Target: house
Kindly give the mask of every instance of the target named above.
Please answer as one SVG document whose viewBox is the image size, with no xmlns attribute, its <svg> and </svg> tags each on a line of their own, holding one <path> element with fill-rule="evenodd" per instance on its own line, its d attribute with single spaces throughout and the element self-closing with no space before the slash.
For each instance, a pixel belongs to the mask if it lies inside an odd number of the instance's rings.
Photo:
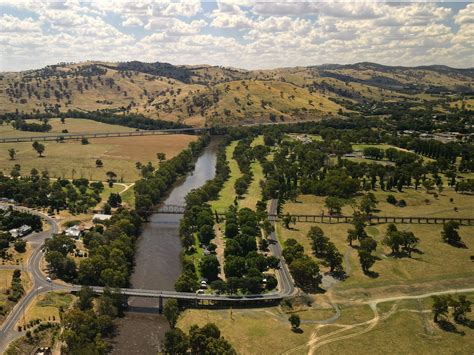
<svg viewBox="0 0 474 355">
<path fill-rule="evenodd" d="M 83 229 L 77 225 L 73 225 L 75 226 L 70 227 L 65 230 L 65 235 L 72 238 L 77 239 L 79 239 L 83 232 Z"/>
<path fill-rule="evenodd" d="M 112 216 L 112 215 L 107 214 L 103 214 L 97 213 L 99 214 L 94 214 L 92 220 L 95 221 L 104 222 L 102 221 L 110 220 Z"/>
<path fill-rule="evenodd" d="M 27 225 L 22 225 L 21 227 L 12 229 L 8 231 L 12 236 L 13 238 L 17 238 L 22 237 L 32 232 L 32 227 L 31 227 Z"/>
</svg>

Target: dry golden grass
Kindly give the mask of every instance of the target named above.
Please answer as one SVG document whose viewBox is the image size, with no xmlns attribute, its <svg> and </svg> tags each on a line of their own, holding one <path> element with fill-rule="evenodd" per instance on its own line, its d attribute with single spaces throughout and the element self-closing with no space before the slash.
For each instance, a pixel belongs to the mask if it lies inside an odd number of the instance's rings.
<svg viewBox="0 0 474 355">
<path fill-rule="evenodd" d="M 39 319 L 43 322 L 60 322 L 59 308 L 67 309 L 75 297 L 70 294 L 62 292 L 49 292 L 47 293 L 38 295 L 27 309 L 23 317 L 18 321 L 17 325 L 21 325 L 26 324 L 31 321 Z"/>
<path fill-rule="evenodd" d="M 39 158 L 29 142 L 0 145 L 0 171 L 9 174 L 15 164 L 20 164 L 22 173 L 27 175 L 33 167 L 41 171 L 48 169 L 50 177 L 63 177 L 67 178 L 78 177 L 83 177 L 93 180 L 106 180 L 106 172 L 114 171 L 120 180 L 127 182 L 136 181 L 139 177 L 139 173 L 134 163 L 139 162 L 146 163 L 150 161 L 157 166 L 156 152 L 164 152 L 167 158 L 171 158 L 187 147 L 189 143 L 196 140 L 197 136 L 187 135 L 160 135 L 155 136 L 89 139 L 89 145 L 83 145 L 77 141 L 67 141 L 63 143 L 51 142 L 45 142 L 45 157 Z M 17 158 L 12 162 L 8 157 L 8 149 L 14 147 L 17 151 Z M 95 161 L 100 158 L 104 164 L 102 168 L 96 168 Z"/>
<path fill-rule="evenodd" d="M 418 190 L 412 189 L 406 189 L 402 192 L 392 191 L 390 192 L 378 190 L 373 192 L 378 201 L 377 210 L 373 214 L 383 216 L 403 216 L 438 217 L 461 218 L 474 218 L 474 213 L 472 206 L 474 199 L 472 195 L 456 193 L 454 190 L 446 188 L 436 198 L 433 193 L 428 194 L 421 186 Z M 288 202 L 285 204 L 284 211 L 293 214 L 315 214 L 328 213 L 325 203 L 325 197 L 310 195 L 299 195 L 296 203 Z M 345 215 L 351 215 L 354 210 L 351 205 L 360 201 L 362 195 L 354 198 L 352 202 L 349 199 L 341 212 Z M 406 200 L 407 206 L 403 208 L 397 207 L 391 204 L 386 201 L 388 195 L 393 195 L 398 200 Z"/>
</svg>

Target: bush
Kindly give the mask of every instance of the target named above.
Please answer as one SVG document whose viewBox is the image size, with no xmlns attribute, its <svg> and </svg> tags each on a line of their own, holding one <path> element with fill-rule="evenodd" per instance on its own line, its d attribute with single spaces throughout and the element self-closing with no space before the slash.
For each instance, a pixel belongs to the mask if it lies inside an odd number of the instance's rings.
<svg viewBox="0 0 474 355">
<path fill-rule="evenodd" d="M 14 244 L 14 248 L 17 252 L 22 253 L 24 253 L 26 250 L 26 242 L 24 240 L 18 239 Z"/>
<path fill-rule="evenodd" d="M 407 205 L 406 201 L 402 199 L 402 200 L 399 201 L 397 205 L 399 206 L 397 207 L 402 207 L 402 208 L 407 206 Z"/>
<path fill-rule="evenodd" d="M 396 200 L 395 196 L 391 195 L 388 195 L 386 201 L 391 204 L 394 205 L 397 203 L 397 198 Z"/>
</svg>

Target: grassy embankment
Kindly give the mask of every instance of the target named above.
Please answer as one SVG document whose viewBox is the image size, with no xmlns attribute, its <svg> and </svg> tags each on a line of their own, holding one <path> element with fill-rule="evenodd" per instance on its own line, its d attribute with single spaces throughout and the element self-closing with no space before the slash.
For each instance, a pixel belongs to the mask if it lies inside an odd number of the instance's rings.
<svg viewBox="0 0 474 355">
<path fill-rule="evenodd" d="M 12 278 L 14 270 L 12 269 L 0 269 L 0 325 L 4 321 L 6 316 L 14 306 L 17 303 L 8 300 L 8 293 L 11 286 Z M 22 284 L 26 292 L 31 286 L 31 282 L 29 277 L 26 272 L 22 272 L 21 275 Z M 22 268 L 20 265 L 19 267 L 20 271 Z"/>
</svg>

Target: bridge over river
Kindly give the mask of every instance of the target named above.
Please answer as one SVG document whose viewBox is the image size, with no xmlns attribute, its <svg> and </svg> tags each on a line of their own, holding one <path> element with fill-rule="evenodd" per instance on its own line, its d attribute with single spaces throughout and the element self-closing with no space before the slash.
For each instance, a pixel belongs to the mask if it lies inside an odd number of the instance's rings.
<svg viewBox="0 0 474 355">
<path fill-rule="evenodd" d="M 370 215 L 367 217 L 369 224 L 383 224 L 387 223 L 408 224 L 442 224 L 453 221 L 465 226 L 474 226 L 474 218 L 442 217 L 420 216 L 386 216 Z M 346 215 L 305 214 L 291 214 L 281 215 L 283 214 L 270 213 L 268 217 L 270 221 L 282 221 L 284 217 L 288 217 L 296 222 L 332 224 L 341 223 L 351 223 L 354 216 Z M 165 204 L 155 209 L 147 210 L 148 213 L 157 214 L 176 214 L 181 215 L 185 213 L 186 207 L 183 205 L 167 205 Z M 220 217 L 225 217 L 225 213 L 217 212 L 216 214 Z"/>
</svg>

